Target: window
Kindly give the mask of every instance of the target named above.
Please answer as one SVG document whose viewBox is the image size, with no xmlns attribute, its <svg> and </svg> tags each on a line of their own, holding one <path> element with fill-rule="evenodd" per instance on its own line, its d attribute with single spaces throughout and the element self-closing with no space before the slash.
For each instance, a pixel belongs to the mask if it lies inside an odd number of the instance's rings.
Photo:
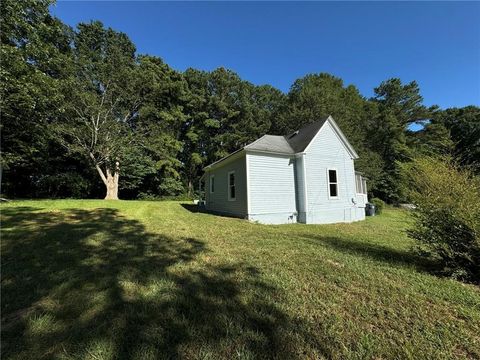
<svg viewBox="0 0 480 360">
<path fill-rule="evenodd" d="M 356 190 L 357 194 L 367 194 L 366 179 L 362 176 L 360 174 L 356 174 L 355 176 L 356 180 Z"/>
<path fill-rule="evenodd" d="M 214 193 L 215 187 L 215 179 L 214 175 L 211 175 L 210 178 L 210 193 Z"/>
<path fill-rule="evenodd" d="M 338 197 L 338 184 L 337 171 L 334 169 L 328 169 L 328 184 L 329 196 L 330 198 L 334 198 Z"/>
<path fill-rule="evenodd" d="M 367 194 L 367 186 L 366 179 L 362 177 L 362 184 L 363 194 Z"/>
<path fill-rule="evenodd" d="M 363 194 L 363 185 L 362 176 L 358 174 L 355 175 L 356 181 L 356 192 L 359 194 Z"/>
<path fill-rule="evenodd" d="M 229 201 L 233 201 L 236 200 L 236 193 L 235 176 L 235 172 L 233 171 L 228 173 L 228 199 Z"/>
</svg>

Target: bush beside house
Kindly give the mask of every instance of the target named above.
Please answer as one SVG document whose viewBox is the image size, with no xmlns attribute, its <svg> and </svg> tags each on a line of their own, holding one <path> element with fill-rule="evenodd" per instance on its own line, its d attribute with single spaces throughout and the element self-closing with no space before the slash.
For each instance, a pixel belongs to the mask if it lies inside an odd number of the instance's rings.
<svg viewBox="0 0 480 360">
<path fill-rule="evenodd" d="M 404 170 L 411 183 L 409 194 L 417 208 L 413 211 L 414 225 L 409 231 L 409 236 L 418 241 L 421 252 L 438 260 L 444 273 L 453 277 L 480 283 L 480 179 L 468 170 L 460 169 L 451 159 L 440 159 L 428 157 L 413 160 Z"/>
</svg>

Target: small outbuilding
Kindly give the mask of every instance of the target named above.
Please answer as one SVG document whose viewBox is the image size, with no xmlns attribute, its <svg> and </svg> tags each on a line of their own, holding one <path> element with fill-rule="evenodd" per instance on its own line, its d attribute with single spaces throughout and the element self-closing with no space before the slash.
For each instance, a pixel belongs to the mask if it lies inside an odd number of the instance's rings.
<svg viewBox="0 0 480 360">
<path fill-rule="evenodd" d="M 243 218 L 268 224 L 300 223 L 311 224 L 318 224 L 359 221 L 365 219 L 365 205 L 367 201 L 366 179 L 359 173 L 355 171 L 354 162 L 358 155 L 331 116 L 309 124 L 303 128 L 287 136 L 266 135 L 204 168 L 205 194 L 205 207 L 207 211 Z"/>
</svg>

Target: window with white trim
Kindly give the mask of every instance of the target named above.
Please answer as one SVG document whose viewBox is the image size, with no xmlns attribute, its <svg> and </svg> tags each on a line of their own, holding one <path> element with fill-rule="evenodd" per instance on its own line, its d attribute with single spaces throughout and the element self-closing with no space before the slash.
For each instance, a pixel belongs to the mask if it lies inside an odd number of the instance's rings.
<svg viewBox="0 0 480 360">
<path fill-rule="evenodd" d="M 214 193 L 215 189 L 215 177 L 216 176 L 212 175 L 210 177 L 210 193 Z"/>
<path fill-rule="evenodd" d="M 328 169 L 327 171 L 328 181 L 328 185 L 329 197 L 332 198 L 337 198 L 338 196 L 338 183 L 337 170 L 335 169 Z"/>
<path fill-rule="evenodd" d="M 357 194 L 367 194 L 366 180 L 362 175 L 358 174 L 355 175 L 356 181 L 356 190 Z"/>
<path fill-rule="evenodd" d="M 236 200 L 236 186 L 235 175 L 235 171 L 232 171 L 228 173 L 228 199 L 229 201 L 233 201 Z"/>
<path fill-rule="evenodd" d="M 367 194 L 367 187 L 366 178 L 362 177 L 362 184 L 363 194 L 367 195 L 365 194 Z"/>
</svg>

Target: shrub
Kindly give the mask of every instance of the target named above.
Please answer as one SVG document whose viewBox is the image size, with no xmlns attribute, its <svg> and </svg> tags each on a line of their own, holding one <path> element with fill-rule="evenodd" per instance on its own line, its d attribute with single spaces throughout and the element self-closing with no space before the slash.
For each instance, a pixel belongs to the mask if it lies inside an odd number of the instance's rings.
<svg viewBox="0 0 480 360">
<path fill-rule="evenodd" d="M 421 253 L 438 259 L 444 273 L 456 278 L 478 282 L 480 277 L 480 180 L 469 171 L 460 168 L 449 159 L 438 159 L 430 157 L 414 159 L 414 160 L 403 168 L 409 179 L 411 187 L 409 193 L 411 199 L 417 207 L 413 213 L 414 225 L 408 232 L 410 237 L 418 241 L 418 249 Z"/>
<path fill-rule="evenodd" d="M 373 198 L 369 201 L 375 206 L 375 213 L 377 214 L 381 214 L 385 205 L 385 202 L 382 200 L 378 198 Z"/>
<path fill-rule="evenodd" d="M 91 186 L 90 181 L 81 175 L 74 172 L 67 171 L 62 173 L 54 174 L 41 175 L 36 184 L 37 190 L 36 195 L 40 197 L 65 198 L 84 198 L 89 193 Z"/>
<path fill-rule="evenodd" d="M 189 201 L 193 200 L 192 197 L 188 196 L 188 194 L 170 195 L 162 195 L 154 194 L 150 192 L 140 192 L 137 197 L 138 200 L 155 201 L 169 201 L 167 200 L 176 201 Z"/>
</svg>

